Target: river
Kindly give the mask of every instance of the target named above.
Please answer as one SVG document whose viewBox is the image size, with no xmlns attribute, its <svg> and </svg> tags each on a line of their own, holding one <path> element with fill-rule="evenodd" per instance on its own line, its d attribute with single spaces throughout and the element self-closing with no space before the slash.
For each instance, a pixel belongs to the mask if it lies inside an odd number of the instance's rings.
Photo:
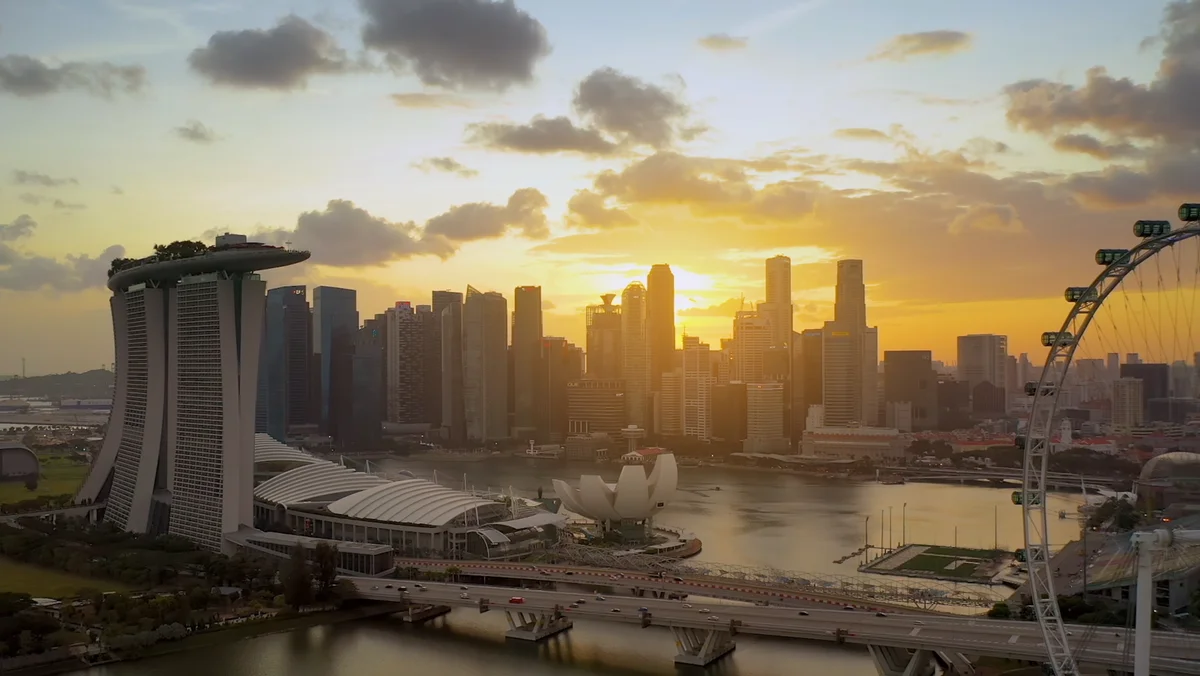
<svg viewBox="0 0 1200 676">
<path fill-rule="evenodd" d="M 701 538 L 705 548 L 697 558 L 711 562 L 853 576 L 858 558 L 837 565 L 832 561 L 861 547 L 868 536 L 872 545 L 907 542 L 1016 549 L 1023 542 L 1021 510 L 1010 502 L 1013 489 L 918 483 L 899 485 L 823 481 L 791 474 L 705 467 L 681 469 L 678 496 L 656 518 L 661 523 L 690 530 Z M 613 623 L 577 621 L 573 629 L 536 646 L 504 642 L 504 615 L 460 609 L 423 627 L 409 627 L 387 618 L 305 629 L 244 640 L 207 649 L 76 672 L 75 676 L 214 676 L 365 676 L 403 674 L 449 674 L 455 676 L 596 676 L 676 674 L 673 638 L 665 628 L 642 629 Z M 828 676 L 869 676 L 877 672 L 865 652 L 855 647 L 739 636 L 737 651 L 707 670 L 725 676 L 774 676 L 780 673 L 818 673 Z M 598 473 L 613 481 L 621 468 L 538 460 L 498 459 L 475 463 L 382 462 L 389 469 L 408 468 L 421 477 L 437 472 L 440 482 L 465 481 L 468 486 L 513 489 L 520 495 L 553 494 L 551 478 L 576 479 L 580 473 Z M 1062 544 L 1078 535 L 1077 521 L 1052 519 L 1051 543 Z M 1063 495 L 1049 499 L 1052 514 L 1063 508 L 1074 514 L 1079 495 Z M 677 673 L 699 673 L 695 668 L 679 668 Z"/>
</svg>

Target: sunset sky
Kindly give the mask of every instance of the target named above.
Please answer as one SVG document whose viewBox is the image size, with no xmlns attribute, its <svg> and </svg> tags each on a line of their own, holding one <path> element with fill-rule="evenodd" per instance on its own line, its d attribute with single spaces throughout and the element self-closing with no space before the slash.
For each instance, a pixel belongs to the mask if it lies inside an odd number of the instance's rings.
<svg viewBox="0 0 1200 676">
<path fill-rule="evenodd" d="M 427 304 L 433 288 L 511 291 L 518 285 L 542 285 L 546 332 L 583 343 L 583 306 L 668 262 L 676 272 L 678 328 L 715 344 L 730 333 L 733 310 L 763 299 L 763 259 L 781 253 L 793 257 L 797 330 L 831 319 L 836 259 L 865 260 L 869 323 L 880 326 L 880 349 L 933 349 L 936 358 L 954 362 L 955 335 L 980 332 L 1008 334 L 1011 352 L 1040 352 L 1039 332 L 1056 329 L 1066 312 L 1062 288 L 1092 282 L 1096 247 L 1131 245 L 1134 219 L 1171 218 L 1180 201 L 1200 198 L 1200 2 L 1074 0 L 985 3 L 950 0 L 655 0 L 489 2 L 485 0 L 0 0 L 0 373 L 17 373 L 25 356 L 30 374 L 89 369 L 111 362 L 113 351 L 104 272 L 113 256 L 147 256 L 153 244 L 235 231 L 313 251 L 311 262 L 265 275 L 270 282 L 358 288 L 360 313 L 367 317 L 402 299 Z"/>
</svg>

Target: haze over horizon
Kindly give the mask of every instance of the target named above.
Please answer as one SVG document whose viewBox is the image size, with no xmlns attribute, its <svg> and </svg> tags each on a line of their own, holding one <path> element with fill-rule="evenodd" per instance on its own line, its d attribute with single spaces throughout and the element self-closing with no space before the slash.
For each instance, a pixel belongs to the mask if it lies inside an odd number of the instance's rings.
<svg viewBox="0 0 1200 676">
<path fill-rule="evenodd" d="M 1200 1 L 1120 3 L 1101 12 L 1084 0 L 987 6 L 936 0 L 910 2 L 806 0 L 616 2 L 360 0 L 11 2 L 0 4 L 0 374 L 19 373 L 24 356 L 29 375 L 93 369 L 114 359 L 105 271 L 114 256 L 148 256 L 153 244 L 233 232 L 313 251 L 310 263 L 263 274 L 272 283 L 354 287 L 364 318 L 404 299 L 427 304 L 432 289 L 475 287 L 510 295 L 517 285 L 542 285 L 546 332 L 583 344 L 583 308 L 665 262 L 675 271 L 677 328 L 718 346 L 743 295 L 748 304 L 763 299 L 763 260 L 779 253 L 792 256 L 797 331 L 831 320 L 836 259 L 864 259 L 870 324 L 880 328 L 880 350 L 932 349 L 936 358 L 953 363 L 956 335 L 990 332 L 1009 336 L 1009 351 L 1041 359 L 1040 332 L 1057 329 L 1067 310 L 1062 289 L 1092 282 L 1096 248 L 1133 245 L 1132 223 L 1139 218 L 1172 219 L 1180 201 L 1200 200 L 1200 119 L 1189 104 L 1200 97 Z"/>
</svg>

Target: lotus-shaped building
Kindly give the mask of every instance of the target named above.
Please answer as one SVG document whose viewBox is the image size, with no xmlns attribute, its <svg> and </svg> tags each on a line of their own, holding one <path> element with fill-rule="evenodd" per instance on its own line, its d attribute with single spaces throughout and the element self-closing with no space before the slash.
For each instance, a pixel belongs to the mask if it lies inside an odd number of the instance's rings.
<svg viewBox="0 0 1200 676">
<path fill-rule="evenodd" d="M 597 521 L 606 532 L 620 531 L 623 537 L 638 537 L 638 533 L 648 529 L 651 517 L 673 499 L 678 481 L 678 468 L 673 454 L 660 454 L 648 478 L 644 466 L 632 465 L 624 466 L 616 484 L 606 483 L 599 475 L 582 475 L 577 489 L 560 480 L 553 480 L 555 492 L 567 510 Z"/>
</svg>

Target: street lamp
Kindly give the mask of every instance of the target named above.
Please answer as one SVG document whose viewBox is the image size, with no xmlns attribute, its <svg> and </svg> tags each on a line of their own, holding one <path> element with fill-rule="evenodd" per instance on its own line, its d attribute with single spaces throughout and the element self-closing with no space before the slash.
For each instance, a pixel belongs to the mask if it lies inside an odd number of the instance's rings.
<svg viewBox="0 0 1200 676">
<path fill-rule="evenodd" d="M 906 535 L 906 511 L 907 503 L 905 502 L 902 506 L 902 539 L 901 544 L 905 546 L 907 542 Z"/>
</svg>

